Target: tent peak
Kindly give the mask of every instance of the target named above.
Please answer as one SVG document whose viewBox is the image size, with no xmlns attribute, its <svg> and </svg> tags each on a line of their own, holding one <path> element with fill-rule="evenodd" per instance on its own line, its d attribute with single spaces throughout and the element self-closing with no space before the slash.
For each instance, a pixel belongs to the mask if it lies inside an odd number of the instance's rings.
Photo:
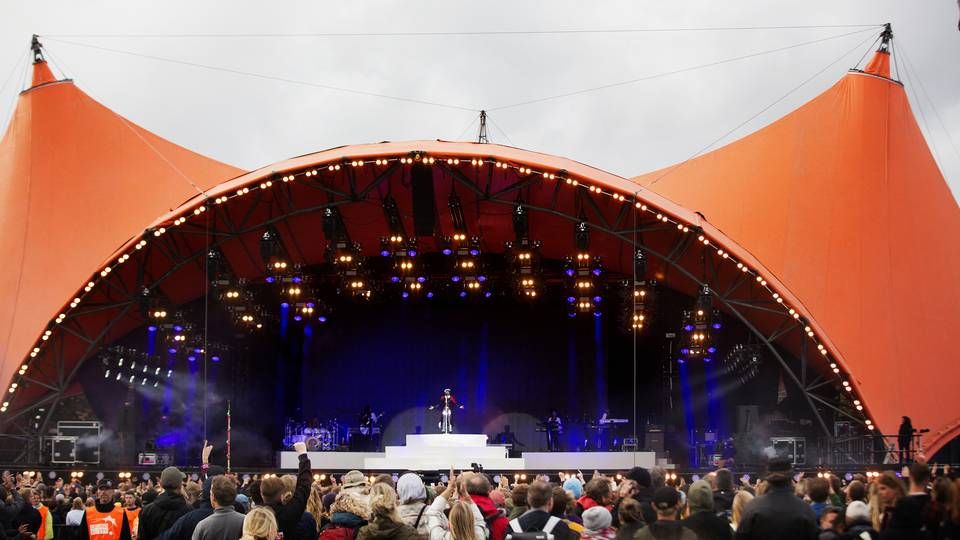
<svg viewBox="0 0 960 540">
<path fill-rule="evenodd" d="M 40 63 L 45 62 L 45 58 L 42 50 L 43 46 L 39 39 L 39 35 L 33 33 L 31 40 L 31 50 L 34 58 L 33 63 L 36 64 Z"/>
<path fill-rule="evenodd" d="M 869 62 L 864 67 L 863 72 L 885 78 L 891 79 L 890 64 L 891 44 L 893 36 L 892 27 L 890 23 L 885 23 L 884 29 L 880 35 L 880 45 Z"/>
<path fill-rule="evenodd" d="M 38 86 L 59 80 L 52 72 L 45 58 L 42 45 L 37 34 L 34 34 L 31 39 L 31 49 L 33 56 L 33 71 L 31 84 L 30 88 L 34 88 Z"/>
</svg>

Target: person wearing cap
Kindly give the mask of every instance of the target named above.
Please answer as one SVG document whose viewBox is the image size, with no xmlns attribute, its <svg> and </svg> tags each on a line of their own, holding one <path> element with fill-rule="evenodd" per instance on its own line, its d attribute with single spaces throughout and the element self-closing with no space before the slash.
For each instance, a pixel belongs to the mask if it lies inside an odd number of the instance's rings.
<svg viewBox="0 0 960 540">
<path fill-rule="evenodd" d="M 124 510 L 121 506 L 115 504 L 114 495 L 114 488 L 112 482 L 107 479 L 100 479 L 97 484 L 97 497 L 94 506 L 86 508 L 77 531 L 76 540 L 131 540 L 131 529 Z"/>
<path fill-rule="evenodd" d="M 792 477 L 793 473 L 792 463 L 785 458 L 776 457 L 770 459 L 767 466 L 766 482 L 768 486 L 764 494 L 756 497 L 745 506 L 735 537 L 739 540 L 762 539 L 776 538 L 778 540 L 807 540 L 816 539 L 819 533 L 819 529 L 815 514 L 811 507 L 794 494 Z"/>
<path fill-rule="evenodd" d="M 154 501 L 143 508 L 139 516 L 138 540 L 156 540 L 180 518 L 191 510 L 182 492 L 183 483 L 186 477 L 177 467 L 168 467 L 161 472 L 160 485 L 163 490 Z"/>
<path fill-rule="evenodd" d="M 285 540 L 297 540 L 302 516 L 303 517 L 313 481 L 313 474 L 305 443 L 299 442 L 294 444 L 294 449 L 297 453 L 299 462 L 296 482 L 291 496 L 288 501 L 284 504 L 284 494 L 288 491 L 282 479 L 275 476 L 263 479 L 260 485 L 260 494 L 265 505 L 273 509 L 278 525 L 279 530 Z"/>
<path fill-rule="evenodd" d="M 689 487 L 687 495 L 687 501 L 688 517 L 682 521 L 683 525 L 693 531 L 697 536 L 699 540 L 728 540 L 732 538 L 732 531 L 727 521 L 717 515 L 715 494 L 706 480 L 698 480 Z"/>
<path fill-rule="evenodd" d="M 664 486 L 656 489 L 652 496 L 651 505 L 658 519 L 638 531 L 634 537 L 635 540 L 669 539 L 674 540 L 697 540 L 697 535 L 678 520 L 681 508 L 681 501 L 680 494 L 674 487 Z"/>
</svg>

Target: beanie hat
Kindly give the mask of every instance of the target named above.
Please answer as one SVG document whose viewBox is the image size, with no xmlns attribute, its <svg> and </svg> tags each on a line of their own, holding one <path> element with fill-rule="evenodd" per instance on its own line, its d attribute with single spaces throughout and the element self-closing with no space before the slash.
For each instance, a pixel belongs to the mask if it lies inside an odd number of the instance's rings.
<svg viewBox="0 0 960 540">
<path fill-rule="evenodd" d="M 163 489 L 171 490 L 178 489 L 186 478 L 185 474 L 175 467 L 167 467 L 162 471 L 160 479 L 160 484 Z"/>
<path fill-rule="evenodd" d="M 870 521 L 870 511 L 868 505 L 862 501 L 857 500 L 849 503 L 846 508 L 845 515 L 846 524 L 851 524 L 860 521 Z"/>
<path fill-rule="evenodd" d="M 406 473 L 399 478 L 397 482 L 396 488 L 400 502 L 400 504 L 406 504 L 412 501 L 419 500 L 426 500 L 427 496 L 424 484 L 420 476 L 414 473 Z"/>
<path fill-rule="evenodd" d="M 714 507 L 713 494 L 708 482 L 704 480 L 698 480 L 691 485 L 687 494 L 687 500 L 691 513 L 702 511 L 713 511 Z"/>
<path fill-rule="evenodd" d="M 570 491 L 573 495 L 574 499 L 579 499 L 583 494 L 583 486 L 580 480 L 574 477 L 571 477 L 564 481 L 563 486 L 562 484 L 563 489 Z"/>
<path fill-rule="evenodd" d="M 582 515 L 583 525 L 586 530 L 596 531 L 610 527 L 612 522 L 612 516 L 609 510 L 602 506 L 594 506 L 584 511 Z"/>
</svg>

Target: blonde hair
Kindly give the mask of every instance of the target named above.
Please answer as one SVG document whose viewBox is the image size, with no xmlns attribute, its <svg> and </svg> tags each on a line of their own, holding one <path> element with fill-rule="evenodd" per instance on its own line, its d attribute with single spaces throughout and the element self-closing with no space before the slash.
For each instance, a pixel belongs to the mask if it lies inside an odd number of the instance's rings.
<svg viewBox="0 0 960 540">
<path fill-rule="evenodd" d="M 748 502 L 750 502 L 754 497 L 750 492 L 743 490 L 739 490 L 733 498 L 731 512 L 731 521 L 735 528 L 738 527 L 744 508 Z"/>
<path fill-rule="evenodd" d="M 184 496 L 188 503 L 192 504 L 199 499 L 200 495 L 202 492 L 202 486 L 198 483 L 194 481 L 188 481 L 183 488 Z"/>
<path fill-rule="evenodd" d="M 294 491 L 295 491 L 297 482 L 297 475 L 287 474 L 280 478 L 283 484 L 283 492 L 281 498 L 282 504 L 287 504 L 292 499 Z"/>
<path fill-rule="evenodd" d="M 475 538 L 474 527 L 474 517 L 471 509 L 468 504 L 462 501 L 455 501 L 451 507 L 449 515 L 449 530 L 453 540 L 472 540 Z"/>
<path fill-rule="evenodd" d="M 278 527 L 276 519 L 272 510 L 267 507 L 256 507 L 244 516 L 241 540 L 275 540 L 278 534 Z"/>
<path fill-rule="evenodd" d="M 370 499 L 371 515 L 373 519 L 383 519 L 399 523 L 402 521 L 397 511 L 398 497 L 396 493 L 392 487 L 385 483 L 375 483 L 370 489 Z"/>
<path fill-rule="evenodd" d="M 81 510 L 84 508 L 84 504 L 83 500 L 79 497 L 75 497 L 72 501 L 72 504 L 71 509 L 76 510 Z"/>
<path fill-rule="evenodd" d="M 322 502 L 322 498 L 318 484 L 313 484 L 310 490 L 310 494 L 306 504 L 306 511 L 314 517 L 318 534 L 320 532 L 321 524 L 321 518 L 324 513 Z"/>
</svg>

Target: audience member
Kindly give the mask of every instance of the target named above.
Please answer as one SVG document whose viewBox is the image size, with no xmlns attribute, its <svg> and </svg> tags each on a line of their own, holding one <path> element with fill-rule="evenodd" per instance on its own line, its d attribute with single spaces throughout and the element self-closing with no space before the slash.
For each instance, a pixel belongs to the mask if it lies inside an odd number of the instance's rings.
<svg viewBox="0 0 960 540">
<path fill-rule="evenodd" d="M 429 536 L 428 522 L 430 517 L 430 507 L 426 504 L 427 498 L 426 488 L 420 476 L 414 473 L 407 473 L 398 478 L 397 489 L 399 502 L 398 513 L 403 522 L 413 527 L 420 536 Z"/>
<path fill-rule="evenodd" d="M 548 483 L 538 480 L 529 485 L 526 491 L 527 495 L 527 503 L 530 510 L 521 516 L 510 521 L 510 527 L 515 532 L 546 532 L 553 535 L 556 540 L 576 540 L 576 534 L 571 531 L 567 523 L 562 519 L 552 514 L 554 499 L 553 489 Z"/>
<path fill-rule="evenodd" d="M 729 540 L 732 536 L 731 529 L 727 520 L 718 516 L 718 510 L 715 506 L 718 499 L 716 494 L 724 492 L 719 491 L 720 482 L 718 482 L 718 491 L 714 493 L 706 480 L 698 480 L 689 487 L 687 494 L 687 501 L 688 517 L 682 521 L 683 525 L 694 532 L 699 540 Z M 720 500 L 724 503 L 725 497 L 721 495 Z M 731 496 L 730 503 L 732 508 L 733 499 Z M 721 511 L 721 516 L 725 514 Z"/>
<path fill-rule="evenodd" d="M 612 526 L 612 514 L 605 506 L 594 506 L 585 510 L 582 515 L 583 523 L 583 531 L 580 538 L 591 540 L 613 540 L 616 535 L 616 531 Z"/>
<path fill-rule="evenodd" d="M 131 540 L 131 530 L 122 506 L 115 505 L 113 484 L 108 479 L 100 479 L 97 484 L 97 498 L 94 506 L 87 508 L 82 517 L 76 536 L 77 540 L 88 540 L 106 537 L 121 540 Z M 142 511 L 141 513 L 139 538 L 143 538 L 144 524 L 144 516 Z M 159 524 L 162 510 L 157 509 L 153 512 L 157 517 L 155 521 Z M 154 539 L 158 533 L 160 529 L 147 529 L 148 534 L 154 534 Z M 171 468 L 179 474 L 178 470 Z M 173 477 L 168 474 L 168 479 Z"/>
<path fill-rule="evenodd" d="M 473 502 L 479 509 L 487 528 L 490 532 L 490 540 L 504 540 L 508 527 L 509 521 L 504 513 L 500 510 L 489 496 L 491 486 L 485 474 L 473 474 L 468 477 L 465 484 L 467 492 Z"/>
<path fill-rule="evenodd" d="M 243 521 L 242 534 L 240 540 L 277 540 L 278 536 L 278 525 L 274 513 L 270 508 L 260 506 L 254 508 L 246 514 Z"/>
<path fill-rule="evenodd" d="M 298 455 L 298 471 L 294 490 L 284 504 L 284 496 L 287 492 L 284 483 L 280 478 L 272 477 L 262 480 L 260 486 L 260 494 L 265 505 L 273 509 L 279 530 L 285 540 L 303 540 L 300 535 L 300 528 L 311 486 L 313 481 L 310 461 L 304 443 L 298 442 L 293 446 Z"/>
<path fill-rule="evenodd" d="M 416 540 L 418 536 L 417 529 L 403 522 L 398 512 L 398 499 L 391 480 L 390 484 L 386 482 L 375 482 L 371 488 L 370 499 L 371 518 L 368 524 L 360 528 L 357 532 L 356 540 Z"/>
<path fill-rule="evenodd" d="M 639 530 L 634 537 L 637 540 L 697 540 L 697 535 L 679 521 L 681 506 L 679 493 L 673 487 L 663 486 L 654 491 L 651 503 L 658 519 Z"/>
<path fill-rule="evenodd" d="M 234 509 L 237 492 L 236 484 L 233 479 L 224 475 L 218 475 L 206 481 L 210 483 L 209 502 L 213 509 L 213 513 L 199 522 L 195 527 L 192 534 L 191 540 L 237 540 L 242 535 L 245 517 Z"/>
<path fill-rule="evenodd" d="M 861 500 L 853 500 L 847 506 L 845 510 L 846 538 L 853 540 L 879 540 L 879 534 L 873 526 L 871 522 L 870 509 L 866 503 Z"/>
<path fill-rule="evenodd" d="M 736 494 L 732 502 L 730 524 L 733 531 L 736 531 L 743 515 L 743 510 L 747 503 L 754 499 L 755 496 L 749 491 L 745 489 L 740 489 Z"/>
<path fill-rule="evenodd" d="M 645 526 L 643 515 L 640 502 L 629 497 L 622 500 L 619 507 L 620 526 L 617 531 L 616 540 L 632 540 L 637 531 Z"/>
<path fill-rule="evenodd" d="M 735 538 L 745 540 L 751 539 L 806 540 L 816 538 L 819 529 L 815 514 L 810 507 L 794 494 L 792 478 L 793 471 L 791 462 L 783 458 L 776 457 L 769 460 L 767 468 L 768 473 L 765 479 L 767 486 L 765 493 L 747 503 L 740 518 Z"/>
</svg>

